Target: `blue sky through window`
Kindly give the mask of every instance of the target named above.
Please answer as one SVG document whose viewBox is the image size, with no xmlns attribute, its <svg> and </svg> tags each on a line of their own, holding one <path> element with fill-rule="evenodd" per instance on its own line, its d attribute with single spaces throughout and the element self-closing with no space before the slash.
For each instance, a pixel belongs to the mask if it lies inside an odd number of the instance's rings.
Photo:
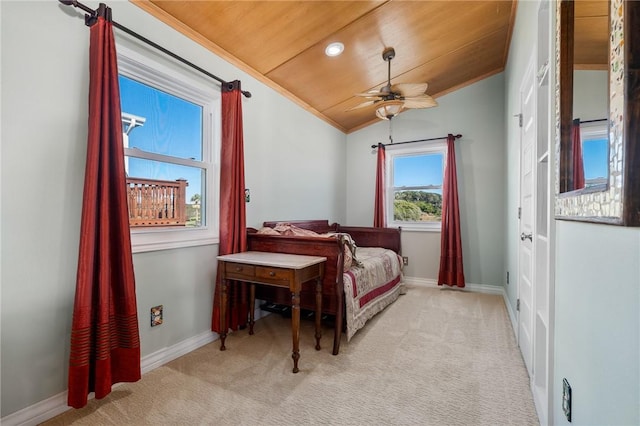
<svg viewBox="0 0 640 426">
<path fill-rule="evenodd" d="M 129 147 L 149 152 L 200 161 L 203 157 L 202 150 L 202 107 L 190 102 L 120 75 L 119 78 L 122 112 L 132 114 L 146 119 L 145 124 L 132 130 L 129 136 Z M 181 178 L 188 180 L 187 195 L 187 204 L 194 194 L 202 194 L 203 171 L 199 168 L 134 158 L 129 158 L 128 176 L 164 180 L 175 180 Z"/>
<path fill-rule="evenodd" d="M 438 153 L 436 154 L 430 154 L 394 157 L 393 172 L 393 176 L 394 187 L 411 186 L 442 185 L 443 179 L 443 155 Z M 433 192 L 441 194 L 442 190 L 430 190 Z"/>
<path fill-rule="evenodd" d="M 598 178 L 606 178 L 608 175 L 609 157 L 608 152 L 608 138 L 599 138 L 597 139 L 587 139 L 582 142 L 584 172 L 586 181 L 587 180 Z"/>
</svg>

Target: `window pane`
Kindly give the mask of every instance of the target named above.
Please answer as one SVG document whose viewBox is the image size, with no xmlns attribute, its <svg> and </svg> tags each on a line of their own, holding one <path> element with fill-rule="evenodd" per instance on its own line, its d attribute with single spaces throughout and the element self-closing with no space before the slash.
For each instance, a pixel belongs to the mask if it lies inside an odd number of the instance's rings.
<svg viewBox="0 0 640 426">
<path fill-rule="evenodd" d="M 398 156 L 394 158 L 393 169 L 393 180 L 395 188 L 420 186 L 424 187 L 431 186 L 441 187 L 443 176 L 443 153 L 434 153 L 428 154 L 408 156 Z"/>
<path fill-rule="evenodd" d="M 607 180 L 609 163 L 608 142 L 608 138 L 604 137 L 584 140 L 582 144 L 583 152 L 584 176 L 585 174 L 586 187 L 599 184 L 606 184 Z"/>
<path fill-rule="evenodd" d="M 440 223 L 442 213 L 442 192 L 444 152 L 432 152 L 393 156 L 393 214 L 395 222 L 416 223 Z"/>
<path fill-rule="evenodd" d="M 141 149 L 149 152 L 202 161 L 202 107 L 193 103 L 120 75 L 119 79 L 121 98 L 121 105 L 123 116 L 131 115 L 144 118 L 144 124 L 128 132 L 128 147 Z M 127 123 L 122 131 L 127 133 Z"/>
<path fill-rule="evenodd" d="M 440 222 L 442 213 L 442 190 L 427 191 L 421 190 L 408 190 L 404 191 L 394 191 L 394 221 L 405 222 L 421 222 L 425 223 L 432 222 Z"/>
<path fill-rule="evenodd" d="M 200 227 L 206 222 L 202 219 L 204 215 L 205 193 L 206 171 L 201 168 L 178 165 L 131 157 L 125 157 L 125 165 L 127 172 L 130 217 L 137 218 L 140 222 L 136 226 L 165 225 L 177 225 L 191 227 Z M 167 218 L 166 222 L 161 220 Z"/>
</svg>

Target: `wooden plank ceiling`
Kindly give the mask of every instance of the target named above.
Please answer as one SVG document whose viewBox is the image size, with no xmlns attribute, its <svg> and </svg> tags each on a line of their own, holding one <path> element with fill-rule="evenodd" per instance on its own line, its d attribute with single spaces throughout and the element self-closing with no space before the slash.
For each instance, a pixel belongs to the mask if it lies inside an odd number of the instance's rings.
<svg viewBox="0 0 640 426">
<path fill-rule="evenodd" d="M 364 100 L 353 94 L 379 89 L 387 83 L 387 63 L 381 58 L 385 47 L 394 47 L 396 55 L 391 64 L 392 83 L 429 83 L 428 94 L 435 98 L 502 71 L 505 66 L 515 14 L 516 1 L 493 1 L 229 1 L 131 0 L 157 18 L 172 26 L 346 133 L 362 128 L 376 121 L 374 107 L 346 111 Z M 324 53 L 325 47 L 334 40 L 345 44 L 345 52 L 337 57 L 327 57 Z M 220 76 L 231 79 L 235 76 Z"/>
<path fill-rule="evenodd" d="M 607 70 L 609 61 L 609 2 L 606 0 L 582 0 L 574 2 L 574 69 L 579 70 Z"/>
</svg>

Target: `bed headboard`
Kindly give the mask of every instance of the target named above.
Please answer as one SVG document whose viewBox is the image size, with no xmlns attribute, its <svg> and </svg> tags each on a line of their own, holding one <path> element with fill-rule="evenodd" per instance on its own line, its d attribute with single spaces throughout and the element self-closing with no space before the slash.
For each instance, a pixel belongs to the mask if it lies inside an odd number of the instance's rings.
<svg viewBox="0 0 640 426">
<path fill-rule="evenodd" d="M 401 228 L 386 228 L 364 227 L 351 227 L 338 225 L 337 232 L 346 233 L 350 235 L 358 247 L 380 247 L 392 250 L 401 255 Z"/>
<path fill-rule="evenodd" d="M 292 220 L 290 221 L 265 221 L 262 226 L 274 228 L 278 223 L 288 223 L 304 229 L 311 230 L 318 233 L 337 232 L 348 233 L 353 239 L 358 247 L 382 247 L 392 250 L 401 255 L 401 228 L 382 228 L 368 227 L 342 226 L 336 223 L 329 224 L 328 220 Z M 256 229 L 250 228 L 248 233 L 255 233 Z"/>
<path fill-rule="evenodd" d="M 274 228 L 278 223 L 288 223 L 304 229 L 310 230 L 320 234 L 330 232 L 336 232 L 338 227 L 338 223 L 329 224 L 328 220 L 294 220 L 290 221 L 265 221 L 262 226 Z"/>
</svg>

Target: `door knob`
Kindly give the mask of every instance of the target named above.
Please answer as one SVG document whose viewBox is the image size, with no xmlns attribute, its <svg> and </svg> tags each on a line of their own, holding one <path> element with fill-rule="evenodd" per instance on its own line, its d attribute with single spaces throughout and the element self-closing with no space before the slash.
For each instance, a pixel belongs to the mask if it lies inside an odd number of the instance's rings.
<svg viewBox="0 0 640 426">
<path fill-rule="evenodd" d="M 520 235 L 521 241 L 525 241 L 525 239 L 529 239 L 532 243 L 532 233 L 527 234 L 523 233 L 521 233 L 521 237 Z"/>
</svg>

